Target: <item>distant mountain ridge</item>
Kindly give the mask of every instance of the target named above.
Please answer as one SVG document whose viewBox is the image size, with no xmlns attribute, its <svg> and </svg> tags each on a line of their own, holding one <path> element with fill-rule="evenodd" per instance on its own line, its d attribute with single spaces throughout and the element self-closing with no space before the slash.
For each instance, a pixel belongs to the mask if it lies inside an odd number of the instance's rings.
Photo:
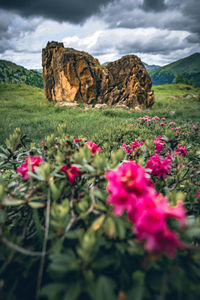
<svg viewBox="0 0 200 300">
<path fill-rule="evenodd" d="M 160 66 L 158 65 L 150 65 L 146 63 L 143 62 L 143 63 L 145 67 L 148 72 L 151 70 L 154 70 L 160 68 Z"/>
<path fill-rule="evenodd" d="M 0 60 L 0 82 L 13 83 L 20 83 L 35 86 L 41 88 L 43 88 L 43 83 L 42 74 L 35 70 L 29 70 L 12 62 L 5 60 Z"/>
<path fill-rule="evenodd" d="M 181 74 L 187 79 L 191 81 L 195 86 L 200 87 L 200 53 L 195 53 L 191 55 L 182 59 L 176 61 L 167 65 L 153 70 L 153 69 L 149 70 L 149 75 L 151 76 L 153 85 L 160 85 L 168 83 L 169 84 L 173 83 L 174 79 L 175 79 L 176 75 Z"/>
</svg>

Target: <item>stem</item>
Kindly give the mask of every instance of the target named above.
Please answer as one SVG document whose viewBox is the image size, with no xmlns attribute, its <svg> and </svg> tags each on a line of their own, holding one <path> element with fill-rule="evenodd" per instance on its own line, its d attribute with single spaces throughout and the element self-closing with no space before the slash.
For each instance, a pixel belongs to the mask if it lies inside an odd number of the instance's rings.
<svg viewBox="0 0 200 300">
<path fill-rule="evenodd" d="M 41 256 L 46 254 L 46 252 L 42 253 L 44 252 L 39 252 L 27 250 L 11 242 L 4 237 L 1 237 L 1 242 L 7 246 L 8 247 L 22 254 L 30 256 Z"/>
<path fill-rule="evenodd" d="M 35 300 L 38 300 L 39 298 L 40 291 L 42 280 L 44 268 L 45 260 L 45 255 L 47 246 L 47 242 L 49 230 L 50 212 L 50 190 L 48 190 L 47 206 L 46 211 L 45 227 L 44 238 L 43 242 L 42 253 L 41 257 L 40 266 L 39 270 L 37 283 L 36 294 Z"/>
<path fill-rule="evenodd" d="M 41 243 L 42 246 L 43 236 L 41 229 L 39 217 L 38 211 L 37 209 L 33 209 L 33 217 L 35 225 L 35 227 L 37 231 L 39 239 Z"/>
</svg>

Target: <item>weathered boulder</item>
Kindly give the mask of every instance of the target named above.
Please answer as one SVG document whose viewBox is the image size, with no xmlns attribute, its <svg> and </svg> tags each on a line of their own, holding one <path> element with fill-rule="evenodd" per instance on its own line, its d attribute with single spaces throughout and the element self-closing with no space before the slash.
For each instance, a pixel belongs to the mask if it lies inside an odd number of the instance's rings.
<svg viewBox="0 0 200 300">
<path fill-rule="evenodd" d="M 89 104 L 101 104 L 105 103 L 108 105 L 125 105 L 132 109 L 137 106 L 144 107 L 150 107 L 154 102 L 154 97 L 152 89 L 151 91 L 152 82 L 144 66 L 139 58 L 134 55 L 127 55 L 116 61 L 110 63 L 105 67 L 100 65 L 99 61 L 87 53 L 81 51 L 77 51 L 71 48 L 64 48 L 63 43 L 52 42 L 47 44 L 46 48 L 42 52 L 43 76 L 45 96 L 48 101 L 64 101 L 69 102 L 80 101 Z"/>
</svg>

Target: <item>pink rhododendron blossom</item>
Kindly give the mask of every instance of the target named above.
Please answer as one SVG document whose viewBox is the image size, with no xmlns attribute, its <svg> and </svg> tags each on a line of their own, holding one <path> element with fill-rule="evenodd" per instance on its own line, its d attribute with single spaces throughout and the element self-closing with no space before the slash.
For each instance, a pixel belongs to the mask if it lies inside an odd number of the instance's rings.
<svg viewBox="0 0 200 300">
<path fill-rule="evenodd" d="M 158 120 L 161 119 L 157 116 L 153 117 L 152 120 L 155 120 L 153 121 Z"/>
<path fill-rule="evenodd" d="M 149 116 L 143 116 L 145 117 L 140 117 L 137 119 L 142 120 L 143 120 L 147 122 L 151 122 L 151 121 Z"/>
<path fill-rule="evenodd" d="M 143 144 L 142 140 L 141 142 L 138 142 L 137 138 L 133 143 L 132 141 L 132 150 L 136 150 L 134 149 L 138 148 L 143 145 Z"/>
<path fill-rule="evenodd" d="M 196 195 L 195 196 L 196 198 L 200 198 L 200 190 L 198 190 Z"/>
<path fill-rule="evenodd" d="M 156 176 L 159 178 L 161 177 L 166 178 L 167 174 L 169 174 L 171 170 L 171 159 L 168 157 L 163 158 L 161 157 L 157 154 L 156 154 L 152 156 L 151 156 L 148 161 L 146 167 L 149 169 L 151 169 L 151 174 Z"/>
<path fill-rule="evenodd" d="M 145 169 L 140 166 L 132 161 L 127 161 L 120 165 L 117 170 L 110 170 L 104 175 L 109 182 L 107 189 L 110 195 L 107 202 L 114 205 L 114 211 L 116 215 L 121 215 L 124 211 L 129 212 L 133 210 L 136 203 L 140 198 L 147 197 L 151 198 L 154 193 L 153 185 L 148 177 L 146 176 Z"/>
<path fill-rule="evenodd" d="M 96 152 L 101 151 L 103 150 L 100 148 L 94 143 L 90 141 L 87 141 L 86 144 L 89 148 L 90 149 L 92 150 L 92 155 L 95 155 Z"/>
<path fill-rule="evenodd" d="M 66 177 L 69 179 L 69 183 L 71 184 L 75 182 L 76 177 L 82 173 L 79 172 L 79 168 L 71 166 L 65 165 L 61 168 L 61 171 L 65 173 Z"/>
<path fill-rule="evenodd" d="M 152 251 L 158 254 L 164 252 L 170 256 L 170 257 L 174 257 L 175 252 L 176 248 L 184 248 L 183 242 L 181 241 L 176 233 L 170 230 L 167 224 L 167 218 L 171 217 L 179 220 L 181 227 L 184 227 L 186 222 L 186 216 L 185 209 L 180 201 L 176 207 L 169 207 L 168 199 L 160 195 L 152 201 L 153 205 L 147 209 L 142 209 L 138 215 L 133 230 L 135 232 L 138 239 L 145 242 L 145 247 L 147 251 Z"/>
<path fill-rule="evenodd" d="M 35 170 L 35 166 L 38 166 L 43 162 L 41 158 L 40 157 L 28 156 L 29 157 L 25 158 L 25 163 L 24 163 L 18 168 L 17 168 L 16 172 L 21 173 L 24 179 L 27 180 L 28 180 L 29 176 L 28 172 L 29 170 L 29 164 L 31 168 L 31 170 L 34 174 Z"/>
<path fill-rule="evenodd" d="M 74 136 L 74 142 L 77 143 L 82 141 L 82 139 L 79 139 Z"/>
<path fill-rule="evenodd" d="M 131 145 L 127 145 L 126 143 L 123 143 L 121 147 L 123 148 L 124 152 L 127 152 L 125 153 L 129 154 L 133 152 L 133 149 L 129 146 Z"/>
<path fill-rule="evenodd" d="M 194 125 L 192 126 L 193 130 L 197 131 L 195 130 L 199 129 Z"/>
<path fill-rule="evenodd" d="M 175 130 L 180 130 L 182 128 L 180 127 L 176 127 Z"/>
<path fill-rule="evenodd" d="M 166 124 L 162 122 L 161 121 L 160 126 L 164 126 Z"/>
<path fill-rule="evenodd" d="M 155 152 L 158 154 L 160 154 L 164 148 L 166 144 L 166 142 L 162 140 L 166 138 L 163 138 L 165 137 L 159 136 L 157 137 L 156 137 L 154 141 L 155 147 Z"/>
<path fill-rule="evenodd" d="M 142 140 L 140 143 L 137 139 L 133 142 L 132 141 L 132 146 L 128 145 L 125 143 L 123 143 L 121 147 L 122 147 L 124 151 L 128 154 L 132 153 L 133 151 L 143 145 L 143 144 Z"/>
<path fill-rule="evenodd" d="M 108 181 L 107 189 L 110 195 L 107 201 L 113 205 L 115 214 L 119 216 L 125 211 L 128 215 L 129 220 L 134 223 L 133 231 L 136 235 L 137 239 L 145 243 L 145 247 L 147 251 L 152 251 L 157 254 L 165 253 L 171 257 L 173 257 L 177 248 L 184 248 L 185 246 L 179 238 L 178 234 L 169 228 L 167 222 L 168 218 L 173 218 L 178 220 L 182 229 L 185 225 L 186 221 L 186 213 L 184 208 L 182 202 L 178 202 L 177 206 L 170 207 L 167 198 L 156 192 L 152 183 L 146 176 L 144 168 L 143 168 L 132 161 L 127 161 L 122 164 L 115 170 L 110 170 L 104 175 Z"/>
<path fill-rule="evenodd" d="M 165 119 L 167 119 L 163 117 L 163 118 L 160 119 L 164 121 Z"/>
<path fill-rule="evenodd" d="M 175 122 L 170 122 L 169 125 L 175 125 Z"/>
<path fill-rule="evenodd" d="M 176 150 L 176 154 L 179 154 L 183 156 L 183 157 L 187 156 L 187 148 L 184 146 L 180 144 L 179 144 L 177 149 Z"/>
</svg>

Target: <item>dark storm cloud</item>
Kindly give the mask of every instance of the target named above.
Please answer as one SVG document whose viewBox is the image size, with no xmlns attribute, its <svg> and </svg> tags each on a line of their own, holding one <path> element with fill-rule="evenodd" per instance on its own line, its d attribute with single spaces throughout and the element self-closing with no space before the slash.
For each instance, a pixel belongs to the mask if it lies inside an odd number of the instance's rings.
<svg viewBox="0 0 200 300">
<path fill-rule="evenodd" d="M 137 28 L 139 27 L 144 28 L 155 27 L 153 28 L 186 31 L 193 33 L 200 33 L 200 16 L 199 18 L 200 10 L 200 0 L 143 0 L 121 0 L 115 5 L 114 9 L 110 4 L 103 12 L 105 21 L 109 26 L 111 28 Z"/>
<path fill-rule="evenodd" d="M 42 16 L 46 18 L 54 19 L 58 21 L 68 21 L 74 23 L 80 23 L 82 22 L 95 13 L 99 12 L 100 8 L 105 5 L 113 1 L 111 0 L 52 0 L 17 0 L 19 1 L 13 0 L 0 0 L 0 8 L 18 13 L 22 16 Z"/>
<path fill-rule="evenodd" d="M 165 9 L 166 9 L 165 1 L 163 0 L 144 0 L 142 5 L 141 8 L 147 11 L 161 11 Z"/>
<path fill-rule="evenodd" d="M 15 43 L 18 38 L 22 37 L 26 34 L 34 31 L 37 26 L 40 22 L 40 19 L 32 19 L 34 18 L 23 19 L 18 16 L 14 14 L 9 12 L 5 12 L 4 10 L 0 10 L 0 53 L 4 53 L 7 49 L 11 50 L 15 49 L 17 51 Z"/>
</svg>

